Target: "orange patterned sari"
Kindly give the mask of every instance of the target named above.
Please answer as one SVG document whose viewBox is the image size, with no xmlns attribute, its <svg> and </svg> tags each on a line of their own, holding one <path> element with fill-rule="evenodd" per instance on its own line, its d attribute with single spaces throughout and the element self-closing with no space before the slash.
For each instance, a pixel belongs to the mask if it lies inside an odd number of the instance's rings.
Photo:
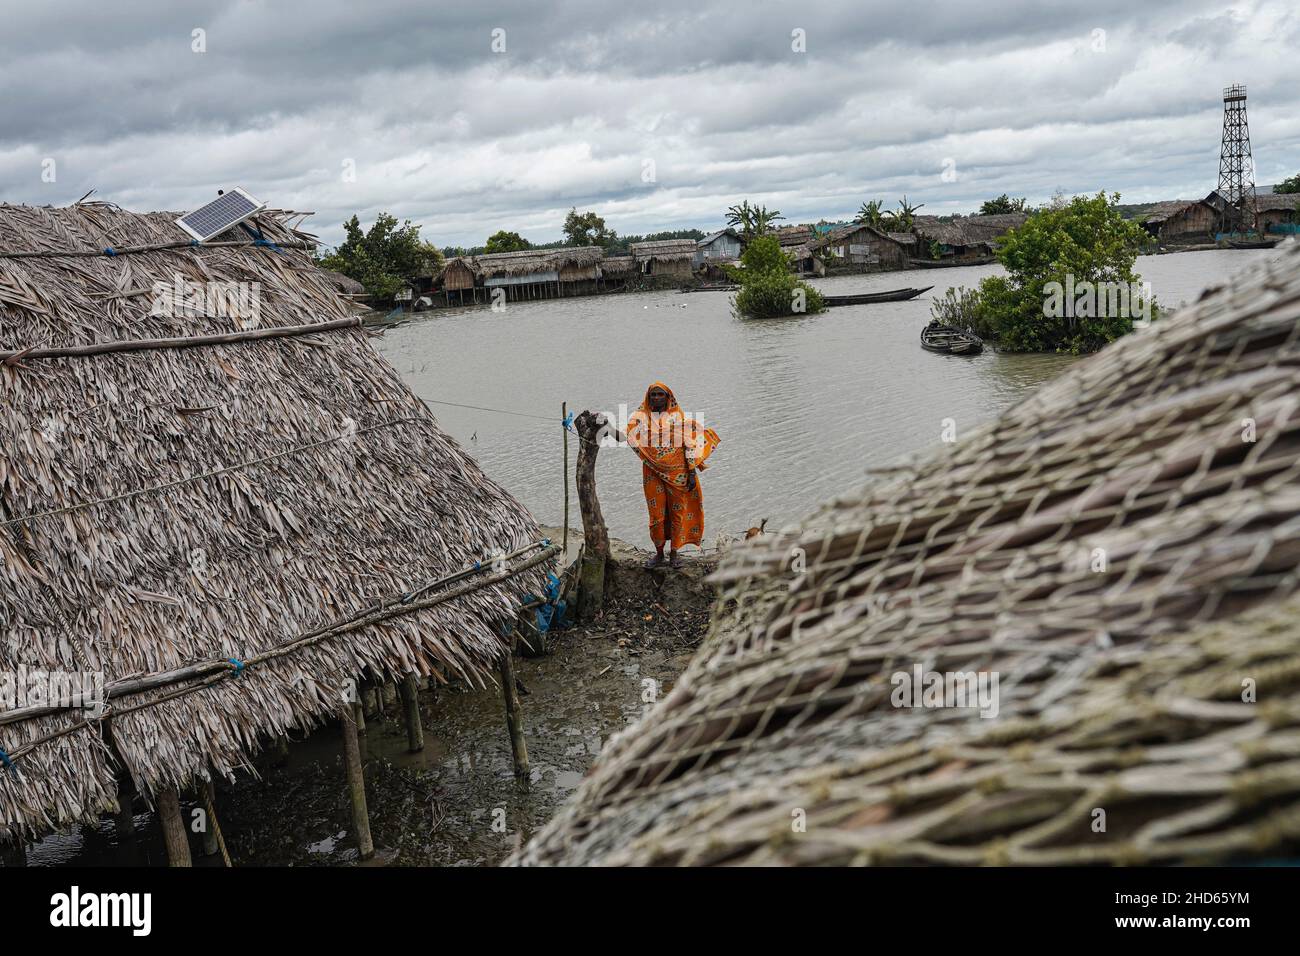
<svg viewBox="0 0 1300 956">
<path fill-rule="evenodd" d="M 643 461 L 643 489 L 648 509 L 650 537 L 657 548 L 670 541 L 674 549 L 690 544 L 699 545 L 703 537 L 704 517 L 701 482 L 697 473 L 694 490 L 686 490 L 686 476 L 689 470 L 703 471 L 706 461 L 721 440 L 713 429 L 703 429 L 695 420 L 686 418 L 670 388 L 662 382 L 655 382 L 649 387 L 641 405 L 629 418 L 627 440 Z M 662 412 L 651 412 L 649 405 L 649 392 L 658 386 L 668 394 L 667 408 Z"/>
</svg>

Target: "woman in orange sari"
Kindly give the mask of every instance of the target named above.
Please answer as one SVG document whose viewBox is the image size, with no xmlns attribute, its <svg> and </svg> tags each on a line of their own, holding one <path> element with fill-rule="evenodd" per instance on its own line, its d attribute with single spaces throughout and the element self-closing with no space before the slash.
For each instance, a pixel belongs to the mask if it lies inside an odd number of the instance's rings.
<svg viewBox="0 0 1300 956">
<path fill-rule="evenodd" d="M 680 547 L 689 544 L 699 545 L 703 536 L 704 516 L 701 487 L 697 473 L 707 468 L 705 462 L 720 442 L 715 431 L 701 428 L 695 420 L 686 418 L 671 389 L 662 382 L 657 381 L 648 388 L 643 404 L 629 417 L 627 441 L 643 461 L 643 488 L 649 516 L 649 531 L 657 552 L 645 565 L 651 569 L 663 564 L 665 544 L 669 545 L 669 563 L 672 568 L 681 568 Z"/>
</svg>

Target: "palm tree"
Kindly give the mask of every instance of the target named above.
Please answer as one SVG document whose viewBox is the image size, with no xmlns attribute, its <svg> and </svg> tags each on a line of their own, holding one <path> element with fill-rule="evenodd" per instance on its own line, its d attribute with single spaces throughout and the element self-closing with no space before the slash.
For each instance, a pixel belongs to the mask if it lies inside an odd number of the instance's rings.
<svg viewBox="0 0 1300 956">
<path fill-rule="evenodd" d="M 916 211 L 924 207 L 924 203 L 915 206 L 908 203 L 907 197 L 903 196 L 899 203 L 899 210 L 893 214 L 893 219 L 898 231 L 907 232 L 912 228 Z"/>
<path fill-rule="evenodd" d="M 881 228 L 883 221 L 882 208 L 883 204 L 881 200 L 873 200 L 863 203 L 855 219 L 857 223 L 869 225 L 877 229 Z"/>
<path fill-rule="evenodd" d="M 730 207 L 727 212 L 726 220 L 728 225 L 738 229 L 746 242 L 769 231 L 772 223 L 785 218 L 776 210 L 770 210 L 760 205 L 750 205 L 746 199 L 741 204 Z"/>
</svg>

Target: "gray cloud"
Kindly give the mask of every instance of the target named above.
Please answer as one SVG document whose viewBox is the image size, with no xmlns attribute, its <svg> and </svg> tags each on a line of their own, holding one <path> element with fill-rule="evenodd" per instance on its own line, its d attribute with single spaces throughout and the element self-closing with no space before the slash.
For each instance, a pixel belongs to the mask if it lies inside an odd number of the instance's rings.
<svg viewBox="0 0 1300 956">
<path fill-rule="evenodd" d="M 1041 201 L 1055 191 L 1118 190 L 1134 201 L 1205 193 L 1216 184 L 1221 85 L 1248 83 L 1258 179 L 1270 183 L 1300 168 L 1300 112 L 1291 67 L 1300 21 L 1285 0 L 1106 1 L 1053 9 L 1029 2 L 895 4 L 851 2 L 723 4 L 668 0 L 645 6 L 603 2 L 418 4 L 228 0 L 179 4 L 3 1 L 0 64 L 0 199 L 19 202 L 69 202 L 88 189 L 131 208 L 192 208 L 222 186 L 241 184 L 276 205 L 317 212 L 310 224 L 330 242 L 339 238 L 342 219 L 387 210 L 423 223 L 425 236 L 440 244 L 475 244 L 500 227 L 552 240 L 569 205 L 596 208 L 622 233 L 718 223 L 726 206 L 748 196 L 779 207 L 793 221 L 851 214 L 865 198 L 922 200 L 930 211 L 964 211 L 1003 191 Z M 206 30 L 207 53 L 191 52 L 192 30 Z M 490 51 L 494 28 L 505 29 L 506 54 Z M 807 53 L 792 52 L 791 31 L 804 30 Z M 57 182 L 40 179 L 45 159 L 57 162 Z M 645 161 L 654 162 L 655 182 L 641 181 Z M 346 161 L 356 164 L 356 182 L 341 178 Z M 940 177 L 948 161 L 956 166 L 955 182 Z"/>
</svg>

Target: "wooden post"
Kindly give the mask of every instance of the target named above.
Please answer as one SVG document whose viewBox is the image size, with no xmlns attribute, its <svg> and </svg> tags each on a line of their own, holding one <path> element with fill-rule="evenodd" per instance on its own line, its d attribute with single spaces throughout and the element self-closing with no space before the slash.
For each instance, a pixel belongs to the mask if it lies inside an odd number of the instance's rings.
<svg viewBox="0 0 1300 956">
<path fill-rule="evenodd" d="M 354 718 L 354 722 L 359 742 L 359 752 L 361 761 L 365 761 L 368 757 L 367 732 L 364 702 L 366 695 L 363 689 L 359 700 L 351 706 Z"/>
<path fill-rule="evenodd" d="M 117 810 L 114 816 L 114 824 L 117 835 L 120 840 L 132 838 L 135 834 L 133 807 L 134 788 L 128 776 L 120 772 L 117 776 Z"/>
<path fill-rule="evenodd" d="M 202 836 L 203 856 L 215 856 L 220 850 L 216 821 L 215 806 L 215 790 L 212 780 L 200 782 L 198 789 L 198 794 L 203 805 L 206 816 L 205 826 Z"/>
<path fill-rule="evenodd" d="M 0 867 L 21 867 L 27 865 L 24 841 L 20 838 L 18 834 L 6 827 L 0 826 Z"/>
<path fill-rule="evenodd" d="M 584 532 L 584 551 L 580 574 L 579 617 L 589 619 L 603 607 L 606 565 L 610 552 L 608 533 L 596 493 L 595 470 L 601 432 L 605 423 L 602 417 L 585 410 L 576 419 L 574 424 L 580 439 L 575 476 L 578 497 Z"/>
<path fill-rule="evenodd" d="M 569 467 L 568 462 L 569 440 L 568 442 L 569 426 L 564 426 L 563 431 L 563 446 L 564 506 L 562 538 L 561 568 L 568 555 L 567 543 L 569 534 L 570 509 Z M 567 402 L 562 402 L 562 422 L 567 421 Z"/>
<path fill-rule="evenodd" d="M 289 737 L 285 734 L 281 734 L 274 737 L 270 746 L 272 765 L 278 767 L 284 766 L 289 761 Z"/>
<path fill-rule="evenodd" d="M 374 856 L 374 846 L 370 830 L 358 730 L 357 718 L 361 709 L 360 704 L 345 704 L 341 708 L 340 719 L 343 741 L 343 753 L 345 772 L 352 812 L 353 824 L 360 860 L 365 861 Z"/>
<path fill-rule="evenodd" d="M 179 792 L 174 788 L 166 788 L 156 794 L 157 807 L 170 867 L 188 868 L 192 866 L 192 862 L 187 830 L 182 816 L 179 799 Z"/>
<path fill-rule="evenodd" d="M 413 753 L 423 750 L 424 746 L 423 729 L 419 705 L 417 680 L 414 672 L 405 676 L 399 685 L 408 738 L 408 751 Z"/>
<path fill-rule="evenodd" d="M 509 644 L 502 654 L 499 666 L 501 684 L 511 745 L 516 780 L 523 789 L 528 790 L 530 783 L 530 769 L 524 733 L 520 701 L 518 697 L 513 668 L 513 638 L 509 637 Z"/>
</svg>

